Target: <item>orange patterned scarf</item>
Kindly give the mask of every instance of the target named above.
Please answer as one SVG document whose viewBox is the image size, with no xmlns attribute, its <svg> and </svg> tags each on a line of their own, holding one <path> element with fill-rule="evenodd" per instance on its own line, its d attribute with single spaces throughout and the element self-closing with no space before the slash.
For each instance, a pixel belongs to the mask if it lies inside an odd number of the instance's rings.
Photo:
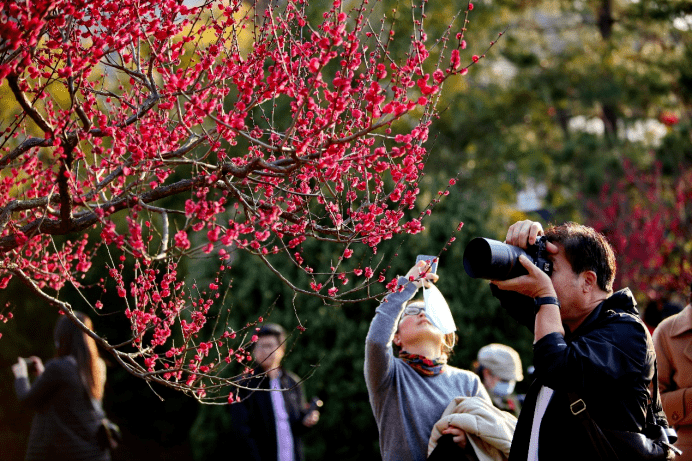
<svg viewBox="0 0 693 462">
<path fill-rule="evenodd" d="M 438 358 L 433 360 L 421 355 L 409 353 L 403 350 L 399 352 L 399 357 L 415 370 L 422 376 L 429 377 L 437 375 L 441 373 L 444 366 L 447 362 L 445 358 Z"/>
</svg>

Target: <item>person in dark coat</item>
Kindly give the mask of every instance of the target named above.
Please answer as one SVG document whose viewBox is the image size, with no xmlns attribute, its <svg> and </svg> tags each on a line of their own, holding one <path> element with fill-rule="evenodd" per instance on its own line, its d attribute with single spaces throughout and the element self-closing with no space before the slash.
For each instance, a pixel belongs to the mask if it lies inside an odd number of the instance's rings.
<svg viewBox="0 0 693 462">
<path fill-rule="evenodd" d="M 21 404 L 36 411 L 31 426 L 26 456 L 27 460 L 110 460 L 110 450 L 101 445 L 97 436 L 103 415 L 100 410 L 105 382 L 105 365 L 99 356 L 95 341 L 80 330 L 67 316 L 63 315 L 58 319 L 54 332 L 56 356 L 44 365 L 39 357 L 33 356 L 27 361 L 21 358 L 12 367 L 15 378 L 15 389 Z M 85 314 L 75 312 L 76 317 L 91 330 L 92 322 Z M 31 384 L 29 380 L 27 362 L 32 363 L 38 376 Z"/>
<path fill-rule="evenodd" d="M 240 402 L 231 404 L 232 430 L 234 457 L 240 460 L 303 460 L 303 453 L 301 435 L 318 422 L 320 413 L 316 410 L 309 410 L 299 378 L 280 366 L 285 353 L 285 330 L 277 324 L 264 324 L 257 333 L 258 338 L 253 348 L 253 356 L 258 366 L 242 383 L 243 388 L 239 393 Z"/>
<path fill-rule="evenodd" d="M 549 258 L 553 265 L 551 277 L 522 255 L 519 260 L 529 274 L 504 281 L 491 281 L 494 294 L 511 314 L 534 332 L 534 352 L 535 380 L 527 393 L 515 432 L 509 457 L 513 460 L 595 460 L 599 457 L 578 417 L 572 415 L 570 393 L 575 393 L 584 403 L 595 422 L 603 429 L 642 432 L 645 427 L 650 385 L 655 372 L 655 350 L 648 330 L 638 315 L 635 299 L 627 288 L 613 293 L 612 285 L 616 271 L 613 250 L 604 237 L 591 228 L 573 223 L 549 228 L 546 233 Z M 525 221 L 511 225 L 506 237 L 506 243 L 524 248 L 535 243 L 538 236 L 544 234 L 540 223 Z M 661 411 L 657 416 L 657 422 L 666 425 L 666 418 Z"/>
</svg>

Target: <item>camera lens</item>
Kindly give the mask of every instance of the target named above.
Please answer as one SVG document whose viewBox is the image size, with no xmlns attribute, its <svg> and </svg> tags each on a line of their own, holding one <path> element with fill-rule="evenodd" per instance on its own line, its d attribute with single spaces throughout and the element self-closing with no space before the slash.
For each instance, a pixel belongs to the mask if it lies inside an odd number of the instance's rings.
<svg viewBox="0 0 693 462">
<path fill-rule="evenodd" d="M 491 239 L 478 237 L 469 242 L 465 250 L 463 257 L 463 263 L 465 270 L 470 277 L 475 278 L 499 280 L 504 280 L 513 278 L 527 273 L 523 266 L 519 263 L 518 259 L 520 255 L 524 255 L 533 260 L 523 249 Z"/>
</svg>

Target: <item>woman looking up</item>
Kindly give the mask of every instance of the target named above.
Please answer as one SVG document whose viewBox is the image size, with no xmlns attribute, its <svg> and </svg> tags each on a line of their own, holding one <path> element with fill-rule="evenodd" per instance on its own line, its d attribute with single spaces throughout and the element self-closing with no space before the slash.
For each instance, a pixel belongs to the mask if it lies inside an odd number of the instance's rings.
<svg viewBox="0 0 693 462">
<path fill-rule="evenodd" d="M 434 425 L 454 398 L 461 396 L 479 396 L 490 402 L 489 397 L 478 376 L 474 373 L 447 365 L 447 359 L 455 344 L 455 333 L 444 335 L 426 316 L 423 302 L 406 303 L 413 298 L 424 283 L 428 285 L 439 280 L 437 275 L 426 272 L 428 265 L 422 261 L 411 268 L 405 277 L 399 277 L 398 284 L 404 288 L 401 292 L 390 293 L 378 308 L 370 326 L 366 341 L 365 376 L 371 405 L 379 430 L 380 449 L 383 460 L 426 460 L 429 438 Z M 464 432 L 455 427 L 449 427 L 441 433 L 452 435 L 453 441 L 464 448 L 467 442 Z M 396 357 L 393 351 L 393 342 L 400 350 Z"/>
</svg>

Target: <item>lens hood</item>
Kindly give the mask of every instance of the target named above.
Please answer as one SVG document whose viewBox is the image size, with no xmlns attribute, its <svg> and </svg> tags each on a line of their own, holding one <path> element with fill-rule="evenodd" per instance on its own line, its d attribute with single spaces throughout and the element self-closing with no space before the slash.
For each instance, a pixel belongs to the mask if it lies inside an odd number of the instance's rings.
<svg viewBox="0 0 693 462">
<path fill-rule="evenodd" d="M 463 257 L 463 264 L 466 272 L 470 277 L 491 280 L 506 280 L 526 274 L 528 274 L 525 268 L 519 263 L 518 259 L 520 255 L 526 255 L 531 261 L 535 261 L 529 254 L 519 247 L 514 246 L 495 240 L 481 237 L 477 237 L 469 242 L 465 249 Z"/>
</svg>

